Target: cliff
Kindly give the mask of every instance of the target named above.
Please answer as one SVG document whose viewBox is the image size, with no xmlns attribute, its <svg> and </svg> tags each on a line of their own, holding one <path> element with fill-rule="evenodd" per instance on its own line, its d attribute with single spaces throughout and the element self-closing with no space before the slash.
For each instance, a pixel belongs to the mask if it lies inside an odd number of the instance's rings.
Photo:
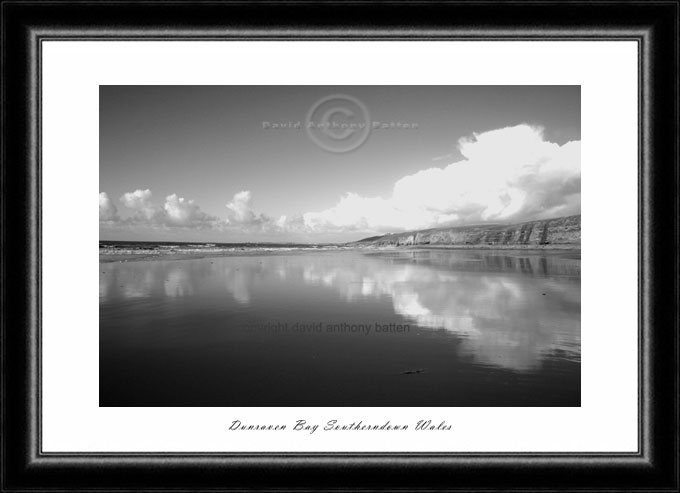
<svg viewBox="0 0 680 493">
<path fill-rule="evenodd" d="M 364 246 L 406 246 L 415 245 L 514 248 L 547 247 L 567 247 L 580 248 L 581 236 L 581 215 L 574 215 L 565 217 L 506 225 L 500 224 L 494 224 L 438 228 L 416 231 L 383 235 L 363 239 L 353 244 Z"/>
</svg>

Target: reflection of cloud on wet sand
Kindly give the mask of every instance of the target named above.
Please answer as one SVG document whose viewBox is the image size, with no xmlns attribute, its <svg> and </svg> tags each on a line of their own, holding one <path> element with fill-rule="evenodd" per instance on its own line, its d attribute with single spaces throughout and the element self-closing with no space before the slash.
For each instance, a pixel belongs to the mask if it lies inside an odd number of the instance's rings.
<svg viewBox="0 0 680 493">
<path fill-rule="evenodd" d="M 150 262 L 110 263 L 100 267 L 102 271 L 99 278 L 100 284 L 100 298 L 104 301 L 111 301 L 117 298 L 121 298 L 131 301 L 136 299 L 147 298 L 161 293 L 168 298 L 179 298 L 193 295 L 196 291 L 196 285 L 207 270 L 203 267 L 189 267 L 178 262 L 151 261 Z"/>
<path fill-rule="evenodd" d="M 169 297 L 177 298 L 182 297 L 189 296 L 194 294 L 194 289 L 191 278 L 190 273 L 186 270 L 180 267 L 176 267 L 169 270 L 166 275 L 167 276 L 164 285 L 165 294 Z"/>
<path fill-rule="evenodd" d="M 313 264 L 305 268 L 304 277 L 306 281 L 337 289 L 346 300 L 352 301 L 368 297 L 389 297 L 392 301 L 395 313 L 422 327 L 448 331 L 461 337 L 463 352 L 472 356 L 480 363 L 520 370 L 536 368 L 547 353 L 566 353 L 572 358 L 580 358 L 580 284 L 544 276 L 527 276 L 513 269 L 508 272 L 482 273 L 475 269 L 456 271 L 440 269 L 428 262 L 422 264 L 388 263 L 376 259 L 350 269 Z M 524 261 L 517 265 L 526 266 Z"/>
<path fill-rule="evenodd" d="M 99 292 L 100 298 L 106 299 L 110 297 L 121 297 L 130 300 L 145 298 L 151 295 L 156 286 L 160 285 L 158 276 L 159 272 L 158 265 L 150 266 L 145 269 L 134 269 L 124 268 L 128 264 L 123 264 L 119 267 L 109 263 L 107 267 L 101 267 L 102 270 L 99 277 Z"/>
<path fill-rule="evenodd" d="M 250 291 L 249 287 L 251 283 L 252 273 L 245 270 L 230 268 L 232 269 L 225 269 L 226 285 L 227 290 L 229 291 L 237 302 L 241 304 L 249 304 L 251 300 Z"/>
<path fill-rule="evenodd" d="M 225 293 L 238 304 L 257 308 L 259 288 L 263 286 L 282 288 L 290 292 L 302 286 L 316 286 L 339 293 L 342 299 L 350 303 L 388 298 L 395 313 L 414 325 L 454 335 L 460 339 L 459 351 L 475 359 L 478 363 L 522 371 L 538 367 L 547 355 L 580 359 L 580 266 L 578 260 L 533 256 L 476 254 L 470 253 L 453 255 L 445 252 L 419 252 L 417 256 L 399 255 L 299 255 L 216 259 L 212 261 L 177 262 L 139 262 L 116 265 L 100 276 L 100 298 L 121 297 L 132 300 L 155 293 L 170 298 L 197 296 L 209 285 L 215 294 Z"/>
</svg>

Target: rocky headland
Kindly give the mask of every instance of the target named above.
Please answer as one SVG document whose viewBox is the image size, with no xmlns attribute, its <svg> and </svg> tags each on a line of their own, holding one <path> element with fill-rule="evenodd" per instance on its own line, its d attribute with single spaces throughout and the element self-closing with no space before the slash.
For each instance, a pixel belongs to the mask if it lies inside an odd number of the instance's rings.
<svg viewBox="0 0 680 493">
<path fill-rule="evenodd" d="M 567 248 L 580 249 L 581 239 L 581 215 L 570 216 L 512 224 L 490 224 L 437 228 L 376 236 L 357 241 L 352 245 L 361 246 L 385 247 L 394 246 L 414 246 L 480 248 Z"/>
</svg>

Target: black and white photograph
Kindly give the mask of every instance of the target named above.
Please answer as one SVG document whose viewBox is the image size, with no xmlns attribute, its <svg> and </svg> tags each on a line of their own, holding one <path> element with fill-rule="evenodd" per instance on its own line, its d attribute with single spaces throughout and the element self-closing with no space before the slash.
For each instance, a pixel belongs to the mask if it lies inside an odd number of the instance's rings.
<svg viewBox="0 0 680 493">
<path fill-rule="evenodd" d="M 99 403 L 100 407 L 575 407 L 581 406 L 581 86 L 161 86 L 101 85 L 99 89 Z"/>
<path fill-rule="evenodd" d="M 678 491 L 678 332 L 679 322 L 678 44 L 680 0 L 588 2 L 558 0 L 347 2 L 144 1 L 0 0 L 1 59 L 0 192 L 0 491 L 71 491 Z"/>
</svg>

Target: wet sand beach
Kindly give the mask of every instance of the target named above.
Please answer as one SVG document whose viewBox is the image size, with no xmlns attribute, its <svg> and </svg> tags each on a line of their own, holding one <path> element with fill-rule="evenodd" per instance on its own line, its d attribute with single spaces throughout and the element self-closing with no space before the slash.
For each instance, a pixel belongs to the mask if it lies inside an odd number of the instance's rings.
<svg viewBox="0 0 680 493">
<path fill-rule="evenodd" d="M 100 406 L 580 406 L 580 252 L 576 250 L 505 250 L 402 247 L 385 249 L 234 250 L 229 252 L 109 253 L 100 256 Z"/>
</svg>

